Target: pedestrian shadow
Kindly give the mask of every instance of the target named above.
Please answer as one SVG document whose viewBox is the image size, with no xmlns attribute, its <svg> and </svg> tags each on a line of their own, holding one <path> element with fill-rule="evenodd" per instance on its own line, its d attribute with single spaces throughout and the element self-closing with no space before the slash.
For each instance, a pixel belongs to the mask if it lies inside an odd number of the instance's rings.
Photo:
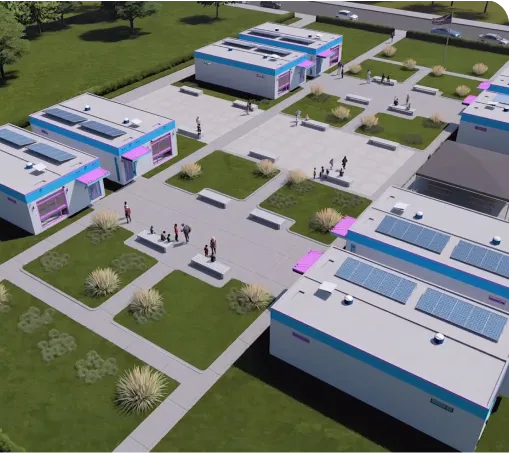
<svg viewBox="0 0 509 453">
<path fill-rule="evenodd" d="M 173 244 L 173 246 L 174 248 L 183 246 L 183 245 L 187 244 L 186 242 L 182 241 L 177 241 L 179 242 L 174 241 Z"/>
</svg>

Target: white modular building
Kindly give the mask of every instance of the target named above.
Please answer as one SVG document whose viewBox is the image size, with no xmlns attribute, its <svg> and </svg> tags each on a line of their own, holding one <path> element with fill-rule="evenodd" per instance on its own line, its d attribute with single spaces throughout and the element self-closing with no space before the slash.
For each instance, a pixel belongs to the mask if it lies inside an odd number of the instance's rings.
<svg viewBox="0 0 509 453">
<path fill-rule="evenodd" d="M 7 124 L 0 127 L 0 217 L 32 234 L 38 234 L 62 220 L 86 208 L 94 202 L 104 196 L 103 178 L 108 176 L 109 172 L 101 167 L 97 157 L 62 144 L 15 126 Z"/>
<path fill-rule="evenodd" d="M 286 50 L 304 53 L 308 56 L 308 62 L 307 74 L 314 78 L 340 62 L 342 57 L 343 36 L 304 28 L 299 28 L 273 23 L 265 23 L 258 26 L 239 33 L 238 37 L 243 40 L 275 47 Z"/>
<path fill-rule="evenodd" d="M 236 39 L 225 39 L 194 51 L 195 65 L 195 78 L 199 81 L 221 86 L 266 99 L 275 99 L 297 88 L 305 82 L 307 70 L 312 64 L 304 53 L 279 48 Z"/>
<path fill-rule="evenodd" d="M 109 172 L 108 179 L 123 185 L 129 183 L 158 165 L 178 155 L 176 124 L 174 120 L 91 94 L 86 93 L 56 105 L 32 114 L 29 118 L 32 130 L 38 134 L 96 156 L 100 159 L 101 166 Z"/>
</svg>

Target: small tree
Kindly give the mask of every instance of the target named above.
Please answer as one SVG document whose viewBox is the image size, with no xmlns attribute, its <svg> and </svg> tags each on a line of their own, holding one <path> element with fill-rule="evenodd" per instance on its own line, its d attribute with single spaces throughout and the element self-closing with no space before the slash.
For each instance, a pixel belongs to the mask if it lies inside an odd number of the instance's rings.
<svg viewBox="0 0 509 453">
<path fill-rule="evenodd" d="M 216 19 L 220 18 L 219 17 L 219 7 L 222 5 L 228 4 L 232 2 L 226 1 L 198 1 L 197 3 L 202 5 L 203 6 L 215 6 L 216 8 Z"/>
<path fill-rule="evenodd" d="M 10 1 L 5 3 L 5 7 L 12 11 L 19 22 L 25 26 L 28 26 L 33 24 L 37 24 L 39 34 L 43 33 L 42 26 L 43 23 L 55 20 L 58 16 L 56 10 L 58 3 L 50 1 Z"/>
<path fill-rule="evenodd" d="M 131 32 L 134 32 L 134 20 L 138 18 L 142 18 L 150 16 L 158 12 L 159 6 L 156 2 L 144 1 L 127 1 L 115 7 L 116 13 L 118 18 L 124 20 L 128 20 L 130 24 Z"/>
<path fill-rule="evenodd" d="M 70 13 L 75 12 L 82 3 L 81 1 L 59 1 L 57 6 L 56 9 L 56 13 L 60 16 L 60 20 L 63 25 L 64 23 L 64 15 Z"/>
<path fill-rule="evenodd" d="M 23 38 L 24 32 L 24 27 L 19 23 L 17 21 L 13 13 L 4 8 L 0 8 L 0 75 L 3 80 L 5 77 L 5 71 L 4 66 L 8 64 L 12 64 L 19 60 L 28 50 L 29 42 Z"/>
</svg>

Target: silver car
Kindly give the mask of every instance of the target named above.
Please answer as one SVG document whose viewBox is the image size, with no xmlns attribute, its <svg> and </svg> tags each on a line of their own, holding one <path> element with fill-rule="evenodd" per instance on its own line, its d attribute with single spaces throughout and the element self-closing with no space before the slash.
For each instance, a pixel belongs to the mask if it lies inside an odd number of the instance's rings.
<svg viewBox="0 0 509 453">
<path fill-rule="evenodd" d="M 479 35 L 479 39 L 480 41 L 489 43 L 493 44 L 504 45 L 504 46 L 509 45 L 509 40 L 501 37 L 502 36 L 492 33 L 486 33 L 488 34 L 483 34 Z"/>
<path fill-rule="evenodd" d="M 358 20 L 358 15 L 352 13 L 351 11 L 347 10 L 341 10 L 336 14 L 336 18 L 351 20 L 356 21 L 354 20 Z"/>
</svg>

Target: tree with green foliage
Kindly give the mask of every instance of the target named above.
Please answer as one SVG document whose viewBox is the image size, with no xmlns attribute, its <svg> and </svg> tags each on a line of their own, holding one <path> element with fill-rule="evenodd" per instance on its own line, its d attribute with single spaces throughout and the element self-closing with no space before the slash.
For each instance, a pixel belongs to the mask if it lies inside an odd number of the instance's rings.
<svg viewBox="0 0 509 453">
<path fill-rule="evenodd" d="M 56 13 L 60 16 L 60 20 L 63 25 L 64 22 L 64 15 L 67 14 L 74 12 L 82 5 L 82 1 L 59 1 L 56 7 Z"/>
<path fill-rule="evenodd" d="M 158 12 L 159 6 L 156 2 L 146 1 L 127 1 L 115 7 L 116 13 L 118 18 L 124 20 L 128 20 L 130 24 L 131 32 L 134 32 L 134 20 L 137 18 L 141 18 L 145 17 L 150 16 Z"/>
<path fill-rule="evenodd" d="M 125 3 L 125 1 L 102 1 L 101 4 L 100 8 L 112 19 L 117 19 L 117 16 L 116 7 Z"/>
<path fill-rule="evenodd" d="M 8 436 L 2 432 L 1 428 L 0 430 L 0 452 L 24 452 L 25 450 L 12 442 Z M 1 33 L 1 28 L 0 31 Z"/>
<path fill-rule="evenodd" d="M 4 65 L 12 64 L 19 60 L 28 50 L 29 42 L 25 39 L 23 39 L 24 33 L 24 27 L 16 19 L 15 15 L 10 11 L 4 8 L 0 8 L 0 75 L 3 80 L 5 77 Z"/>
<path fill-rule="evenodd" d="M 216 8 L 216 19 L 220 18 L 219 17 L 219 7 L 222 5 L 228 4 L 232 2 L 228 1 L 198 1 L 197 3 L 202 5 L 203 6 L 215 6 Z"/>
<path fill-rule="evenodd" d="M 57 2 L 51 1 L 9 1 L 4 4 L 9 10 L 13 12 L 19 22 L 25 26 L 31 25 L 35 23 L 38 27 L 39 34 L 42 34 L 42 24 L 51 21 L 58 19 L 57 6 Z"/>
</svg>

